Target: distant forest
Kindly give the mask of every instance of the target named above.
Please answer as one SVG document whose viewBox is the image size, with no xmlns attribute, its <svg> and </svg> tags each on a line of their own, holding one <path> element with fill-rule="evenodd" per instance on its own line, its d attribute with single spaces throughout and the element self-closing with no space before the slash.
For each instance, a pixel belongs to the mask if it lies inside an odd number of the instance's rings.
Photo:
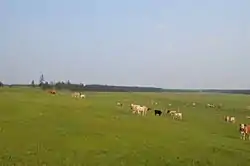
<svg viewBox="0 0 250 166">
<path fill-rule="evenodd" d="M 0 81 L 0 87 L 7 86 L 11 87 L 16 86 L 17 86 L 40 87 L 41 89 L 46 90 L 51 89 L 60 90 L 81 91 L 85 91 L 106 92 L 194 92 L 215 93 L 221 93 L 242 94 L 250 94 L 250 89 L 241 90 L 233 89 L 224 90 L 214 89 L 208 89 L 204 90 L 200 89 L 196 90 L 178 89 L 166 89 L 154 87 L 147 87 L 127 86 L 118 86 L 108 85 L 90 84 L 86 85 L 82 83 L 78 84 L 74 84 L 69 81 L 69 80 L 65 82 L 51 82 L 45 81 L 43 74 L 42 76 L 41 74 L 40 79 L 38 85 L 37 83 L 36 85 L 34 80 L 29 84 L 15 84 L 7 85 Z"/>
</svg>

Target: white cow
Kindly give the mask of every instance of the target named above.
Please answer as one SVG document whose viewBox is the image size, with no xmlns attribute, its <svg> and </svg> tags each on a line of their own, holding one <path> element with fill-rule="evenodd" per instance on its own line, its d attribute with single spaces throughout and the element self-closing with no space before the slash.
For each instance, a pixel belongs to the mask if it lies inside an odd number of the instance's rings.
<svg viewBox="0 0 250 166">
<path fill-rule="evenodd" d="M 80 92 L 74 92 L 73 94 L 72 92 L 72 97 L 79 98 L 81 94 Z"/>
<path fill-rule="evenodd" d="M 228 122 L 235 123 L 236 122 L 236 118 L 233 116 L 225 116 L 225 121 Z"/>
<path fill-rule="evenodd" d="M 166 112 L 172 116 L 178 111 L 171 110 L 169 110 Z"/>
<path fill-rule="evenodd" d="M 235 123 L 236 122 L 236 118 L 234 117 L 230 117 L 230 122 Z"/>
<path fill-rule="evenodd" d="M 137 108 L 141 106 L 140 105 L 132 104 L 130 106 L 133 114 L 134 113 L 138 113 Z"/>
<path fill-rule="evenodd" d="M 177 119 L 182 120 L 182 113 L 178 112 L 176 112 L 173 117 L 173 119 Z"/>
<path fill-rule="evenodd" d="M 145 106 L 140 106 L 138 107 L 137 108 L 137 112 L 138 114 L 142 114 L 143 116 L 147 114 L 147 111 L 150 109 Z"/>
<path fill-rule="evenodd" d="M 81 93 L 80 98 L 86 98 L 86 97 L 83 93 L 82 95 Z"/>
<path fill-rule="evenodd" d="M 123 104 L 119 102 L 117 102 L 117 106 L 122 106 Z"/>
<path fill-rule="evenodd" d="M 77 98 L 85 98 L 86 96 L 80 92 L 74 92 L 72 95 L 72 97 Z"/>
<path fill-rule="evenodd" d="M 213 104 L 208 103 L 206 106 L 206 107 L 211 108 L 215 108 L 215 105 Z"/>
<path fill-rule="evenodd" d="M 145 107 L 147 106 L 142 106 L 134 104 L 131 104 L 130 106 L 132 110 L 132 113 L 136 114 L 135 113 L 143 115 L 146 115 L 148 110 L 150 110 L 150 108 Z"/>
</svg>

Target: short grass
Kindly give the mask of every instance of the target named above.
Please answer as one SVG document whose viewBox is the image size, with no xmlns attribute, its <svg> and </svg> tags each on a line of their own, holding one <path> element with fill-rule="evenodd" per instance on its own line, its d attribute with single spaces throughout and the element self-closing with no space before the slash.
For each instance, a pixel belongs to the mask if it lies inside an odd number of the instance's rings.
<svg viewBox="0 0 250 166">
<path fill-rule="evenodd" d="M 238 130 L 238 123 L 242 122 L 249 123 L 245 116 L 250 114 L 245 108 L 250 105 L 250 97 L 242 95 L 234 95 L 186 93 L 181 94 L 167 93 L 86 93 L 87 98 L 83 100 L 72 99 L 70 94 L 66 92 L 62 92 L 54 96 L 38 89 L 24 88 L 0 88 L 0 165 L 28 165 L 32 166 L 39 165 L 55 166 L 60 165 L 113 166 L 138 166 L 142 165 L 159 166 L 177 166 L 181 165 L 186 166 L 192 165 L 209 166 L 238 166 L 249 165 L 250 161 L 250 141 L 245 141 L 241 140 Z M 155 117 L 152 112 L 145 117 L 132 115 L 128 106 L 130 102 L 141 104 L 160 109 L 166 108 L 170 102 L 173 108 L 179 107 L 183 113 L 184 121 L 177 121 L 173 120 L 169 117 Z M 207 109 L 203 106 L 207 103 L 224 104 L 224 108 L 220 111 L 212 109 Z M 237 124 L 228 124 L 223 121 L 223 115 L 232 115 L 236 116 Z M 198 102 L 196 109 L 185 105 L 191 102 Z M 115 105 L 117 101 L 124 103 L 123 109 Z M 150 105 L 152 100 L 158 102 L 157 106 Z"/>
</svg>

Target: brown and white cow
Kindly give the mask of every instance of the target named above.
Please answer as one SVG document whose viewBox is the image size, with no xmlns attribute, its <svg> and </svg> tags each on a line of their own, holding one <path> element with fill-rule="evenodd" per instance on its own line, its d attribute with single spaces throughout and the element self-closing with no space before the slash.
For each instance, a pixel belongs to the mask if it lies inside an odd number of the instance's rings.
<svg viewBox="0 0 250 166">
<path fill-rule="evenodd" d="M 49 93 L 52 94 L 56 94 L 56 91 L 54 90 L 50 90 Z"/>
<path fill-rule="evenodd" d="M 250 135 L 249 137 L 250 131 L 250 125 L 244 124 L 240 124 L 240 129 L 239 130 L 241 135 L 241 139 L 246 140 L 247 136 L 250 141 Z"/>
</svg>

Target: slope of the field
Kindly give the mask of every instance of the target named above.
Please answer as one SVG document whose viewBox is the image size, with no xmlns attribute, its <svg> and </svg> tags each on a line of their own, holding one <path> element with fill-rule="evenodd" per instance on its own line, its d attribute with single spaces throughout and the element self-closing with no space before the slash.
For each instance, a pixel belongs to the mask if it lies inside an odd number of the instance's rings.
<svg viewBox="0 0 250 166">
<path fill-rule="evenodd" d="M 250 103 L 250 97 L 242 95 L 202 94 L 144 93 L 86 93 L 87 99 L 73 99 L 69 93 L 65 92 L 60 92 L 55 97 L 39 89 L 19 88 L 2 88 L 0 91 L 0 161 L 1 165 L 49 165 L 53 166 L 60 165 L 116 166 L 123 165 L 134 166 L 147 165 L 156 166 L 171 165 L 176 166 L 181 165 L 186 166 L 190 165 L 233 166 L 239 165 L 241 166 L 250 164 L 250 141 L 244 141 L 240 139 L 238 128 L 240 122 L 250 123 L 245 117 L 250 111 L 245 109 Z M 151 111 L 146 117 L 132 115 L 128 105 L 132 102 L 146 105 L 154 108 L 165 109 L 170 102 L 173 108 L 179 107 L 183 115 L 183 121 L 179 121 L 173 120 L 169 117 L 155 117 Z M 238 121 L 235 125 L 223 122 L 223 115 L 234 115 Z M 203 106 L 207 103 L 224 104 L 223 110 L 207 109 Z M 198 102 L 196 108 L 188 107 L 184 105 L 190 102 Z M 123 108 L 116 106 L 117 101 L 124 103 Z M 157 106 L 150 105 L 152 100 L 158 102 Z"/>
</svg>

